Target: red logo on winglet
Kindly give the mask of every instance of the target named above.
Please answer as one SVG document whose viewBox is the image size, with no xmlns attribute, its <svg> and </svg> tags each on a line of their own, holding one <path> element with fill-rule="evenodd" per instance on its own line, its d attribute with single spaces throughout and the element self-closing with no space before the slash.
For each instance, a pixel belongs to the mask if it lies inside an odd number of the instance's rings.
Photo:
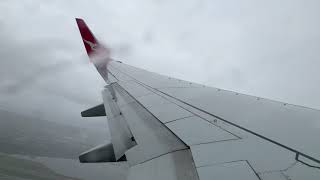
<svg viewBox="0 0 320 180">
<path fill-rule="evenodd" d="M 98 41 L 96 39 L 86 24 L 82 19 L 76 18 L 76 21 L 81 35 L 87 52 L 90 57 L 98 47 L 99 45 Z"/>
</svg>

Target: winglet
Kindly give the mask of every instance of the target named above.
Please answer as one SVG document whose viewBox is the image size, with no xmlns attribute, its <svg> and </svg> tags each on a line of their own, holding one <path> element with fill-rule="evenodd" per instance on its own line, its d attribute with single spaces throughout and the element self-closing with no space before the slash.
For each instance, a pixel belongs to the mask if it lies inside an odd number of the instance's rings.
<svg viewBox="0 0 320 180">
<path fill-rule="evenodd" d="M 98 42 L 86 24 L 83 19 L 77 18 L 76 19 L 76 20 L 81 36 L 86 50 L 88 55 L 90 56 L 93 55 L 94 51 L 94 50 L 99 44 Z"/>
<path fill-rule="evenodd" d="M 82 38 L 84 45 L 91 62 L 93 62 L 97 69 L 100 74 L 104 79 L 106 81 L 108 80 L 107 71 L 107 66 L 109 61 L 111 61 L 110 53 L 109 49 L 103 46 L 95 37 L 88 27 L 84 20 L 80 18 L 75 18 Z"/>
<path fill-rule="evenodd" d="M 81 35 L 84 45 L 88 55 L 91 58 L 93 56 L 102 54 L 105 55 L 105 56 L 110 54 L 107 48 L 106 48 L 101 44 L 99 42 L 95 37 L 83 19 L 79 18 L 75 18 Z"/>
</svg>

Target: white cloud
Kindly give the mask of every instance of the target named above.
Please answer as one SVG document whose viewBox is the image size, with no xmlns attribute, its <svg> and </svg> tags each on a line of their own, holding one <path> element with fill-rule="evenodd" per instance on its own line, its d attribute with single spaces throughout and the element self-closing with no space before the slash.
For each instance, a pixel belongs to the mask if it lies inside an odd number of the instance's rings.
<svg viewBox="0 0 320 180">
<path fill-rule="evenodd" d="M 318 6 L 318 1 L 309 1 L 295 0 L 258 2 L 253 0 L 247 0 L 211 1 L 207 0 L 197 1 L 149 1 L 145 0 L 131 1 L 127 0 L 115 1 L 66 1 L 58 0 L 49 2 L 25 0 L 26 1 L 1 1 L 0 8 L 1 42 L 1 91 L 11 86 L 21 88 L 17 93 L 33 88 L 42 91 L 48 88 L 59 93 L 69 95 L 77 89 L 81 89 L 76 78 L 82 74 L 75 75 L 74 69 L 81 68 L 83 74 L 87 74 L 87 86 L 97 91 L 86 91 L 82 94 L 74 93 L 81 99 L 93 98 L 103 85 L 103 81 L 90 69 L 78 31 L 74 21 L 74 17 L 83 17 L 100 40 L 112 47 L 114 56 L 127 63 L 153 71 L 196 82 L 265 97 L 320 108 L 320 96 L 316 93 L 320 91 L 318 73 L 320 46 L 320 26 Z M 68 82 L 68 88 L 62 87 Z M 66 76 L 59 76 L 62 72 Z M 50 93 L 45 95 L 51 97 Z"/>
</svg>

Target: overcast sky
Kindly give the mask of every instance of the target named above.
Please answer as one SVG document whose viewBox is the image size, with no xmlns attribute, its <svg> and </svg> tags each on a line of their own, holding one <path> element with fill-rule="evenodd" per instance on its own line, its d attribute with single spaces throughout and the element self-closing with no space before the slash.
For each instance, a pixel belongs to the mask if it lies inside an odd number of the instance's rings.
<svg viewBox="0 0 320 180">
<path fill-rule="evenodd" d="M 131 65 L 178 78 L 243 93 L 316 108 L 320 110 L 320 78 L 319 74 L 320 62 L 320 1 L 316 0 L 207 0 L 116 0 L 112 1 L 104 0 L 85 1 L 81 0 L 54 0 L 50 1 L 36 0 L 0 0 L 0 108 L 41 117 L 45 119 L 72 124 L 85 122 L 78 116 L 81 110 L 102 102 L 100 93 L 104 83 L 88 60 L 74 18 L 83 17 L 98 38 L 112 49 L 113 57 Z"/>
</svg>

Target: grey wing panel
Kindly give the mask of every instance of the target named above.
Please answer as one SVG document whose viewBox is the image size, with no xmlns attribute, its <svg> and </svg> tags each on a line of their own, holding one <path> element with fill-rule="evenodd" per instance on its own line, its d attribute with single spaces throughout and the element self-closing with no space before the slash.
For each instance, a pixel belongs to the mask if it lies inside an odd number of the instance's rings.
<svg viewBox="0 0 320 180">
<path fill-rule="evenodd" d="M 268 100 L 242 95 L 220 90 L 220 91 L 210 88 L 186 89 L 163 89 L 162 91 L 175 97 L 182 101 L 187 103 L 219 118 L 262 136 L 294 150 L 316 159 L 320 162 L 320 144 L 312 141 L 315 137 L 320 137 L 320 113 L 319 111 L 295 106 Z"/>
<path fill-rule="evenodd" d="M 318 179 L 320 175 L 319 170 L 309 165 L 320 166 L 317 162 L 306 158 L 302 155 L 318 160 L 319 152 L 319 144 L 306 140 L 311 139 L 315 140 L 315 135 L 320 137 L 316 120 L 319 115 L 319 111 L 283 104 L 277 102 L 240 94 L 202 86 L 197 84 L 185 82 L 159 75 L 123 64 L 112 63 L 109 71 L 122 77 L 123 81 L 119 80 L 118 83 L 129 93 L 150 113 L 190 147 L 200 180 L 210 177 L 220 178 L 239 177 L 250 179 L 268 179 L 272 178 L 285 179 L 290 178 L 294 180 L 301 178 Z M 307 125 L 303 127 L 299 119 L 307 119 Z M 304 134 L 296 133 L 311 130 Z M 157 78 L 160 78 L 159 84 L 157 84 Z M 222 173 L 213 173 L 217 171 Z M 274 118 L 269 120 L 266 118 Z"/>
<path fill-rule="evenodd" d="M 170 179 L 175 180 L 189 179 L 195 180 L 199 178 L 192 158 L 191 149 L 173 133 L 160 121 L 139 102 L 137 101 L 135 97 L 140 97 L 147 93 L 154 93 L 137 84 L 135 85 L 130 81 L 118 81 L 120 82 L 109 84 L 103 92 L 105 107 L 111 133 L 111 139 L 117 159 L 125 154 L 124 158 L 130 166 L 127 179 Z"/>
<path fill-rule="evenodd" d="M 153 159 L 144 163 L 139 164 L 130 168 L 129 170 L 127 179 L 134 180 L 173 180 L 179 180 L 177 179 L 186 180 L 196 180 L 199 178 L 194 166 L 192 156 L 189 150 L 181 150 L 183 151 L 178 151 L 163 155 L 163 156 Z"/>
<path fill-rule="evenodd" d="M 183 149 L 187 149 L 187 146 L 167 128 L 153 116 L 140 104 L 118 84 L 114 84 L 114 88 L 116 91 L 118 97 L 125 99 L 128 103 L 123 105 L 119 107 L 121 112 L 122 112 L 121 116 L 125 118 L 136 141 L 137 145 L 127 151 L 126 154 L 130 164 L 137 164 L 151 159 L 164 154 Z"/>
<path fill-rule="evenodd" d="M 208 166 L 198 168 L 198 171 L 200 179 L 203 180 L 221 179 L 222 180 L 236 179 L 247 180 L 259 180 L 259 178 L 252 170 L 250 166 L 247 162 L 248 161 L 235 161 L 233 162 L 229 162 Z"/>
</svg>

